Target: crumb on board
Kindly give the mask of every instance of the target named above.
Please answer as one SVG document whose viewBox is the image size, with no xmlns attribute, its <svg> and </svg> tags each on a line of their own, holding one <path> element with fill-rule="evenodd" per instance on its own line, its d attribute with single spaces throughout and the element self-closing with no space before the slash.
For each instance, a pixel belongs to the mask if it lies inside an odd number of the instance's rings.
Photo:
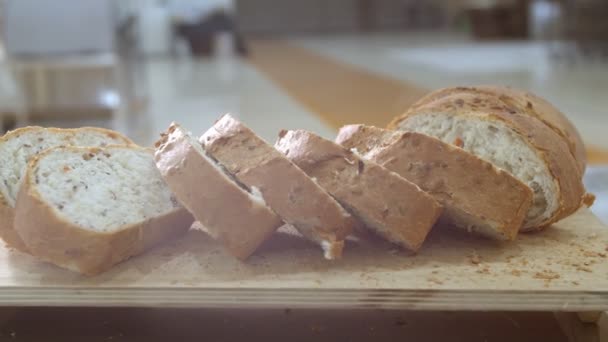
<svg viewBox="0 0 608 342">
<path fill-rule="evenodd" d="M 470 263 L 475 264 L 473 265 L 478 265 L 481 263 L 481 259 L 479 255 L 478 255 L 476 251 L 474 251 L 469 255 L 469 259 Z"/>
<path fill-rule="evenodd" d="M 511 275 L 519 277 L 519 275 L 520 277 L 522 272 L 521 271 L 516 269 L 512 269 L 510 272 Z"/>
<path fill-rule="evenodd" d="M 433 283 L 440 285 L 444 284 L 443 283 L 443 281 L 435 277 L 427 277 L 427 281 Z"/>
<path fill-rule="evenodd" d="M 582 251 L 584 256 L 587 257 L 598 258 L 596 257 L 606 258 L 606 253 L 593 251 L 585 250 Z"/>
<path fill-rule="evenodd" d="M 533 277 L 537 279 L 550 280 L 557 279 L 561 278 L 559 274 L 549 270 L 545 270 L 541 272 L 536 272 Z"/>
<path fill-rule="evenodd" d="M 476 269 L 476 273 L 483 274 L 490 274 L 490 270 L 488 266 L 486 265 L 487 266 L 483 266 L 477 270 Z"/>
<path fill-rule="evenodd" d="M 592 273 L 592 270 L 590 268 L 583 266 L 578 266 L 576 269 L 579 271 L 583 271 L 588 273 Z"/>
<path fill-rule="evenodd" d="M 572 281 L 571 283 L 576 286 L 578 286 L 580 283 L 577 281 Z"/>
</svg>

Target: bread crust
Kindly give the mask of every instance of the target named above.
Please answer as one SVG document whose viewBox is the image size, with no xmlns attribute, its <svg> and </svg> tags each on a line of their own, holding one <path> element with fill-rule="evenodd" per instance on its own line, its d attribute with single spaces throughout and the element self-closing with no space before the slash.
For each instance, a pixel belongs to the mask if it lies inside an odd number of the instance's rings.
<svg viewBox="0 0 608 342">
<path fill-rule="evenodd" d="M 477 88 L 460 88 L 442 89 L 441 90 L 428 95 L 412 106 L 406 113 L 392 121 L 389 125 L 389 129 L 399 129 L 400 123 L 413 116 L 436 112 L 445 113 L 456 116 L 474 118 L 478 120 L 495 121 L 501 122 L 518 134 L 545 163 L 553 177 L 559 190 L 558 197 L 559 207 L 550 217 L 534 227 L 527 227 L 522 231 L 540 230 L 572 214 L 582 206 L 585 193 L 580 166 L 570 149 L 568 141 L 536 117 L 527 113 L 522 112 L 521 108 L 500 100 L 495 94 L 489 95 L 482 91 L 476 91 Z"/>
<path fill-rule="evenodd" d="M 334 199 L 286 157 L 264 141 L 243 124 L 228 115 L 224 115 L 206 133 L 201 136 L 200 141 L 211 156 L 219 162 L 242 183 L 250 188 L 254 187 L 260 191 L 269 207 L 306 237 L 322 246 L 327 259 L 340 258 L 346 237 L 350 234 L 357 223 L 355 219 Z"/>
<path fill-rule="evenodd" d="M 445 143 L 438 139 L 420 133 L 391 131 L 365 125 L 348 125 L 340 129 L 336 142 L 349 149 L 354 148 L 363 156 L 397 173 L 406 179 L 416 184 L 429 193 L 444 206 L 443 216 L 447 222 L 464 229 L 473 231 L 497 240 L 514 240 L 523 223 L 532 200 L 532 192 L 529 187 L 508 173 L 495 167 L 491 164 L 455 146 Z M 472 221 L 482 223 L 487 227 L 491 227 L 492 231 L 478 230 L 472 225 Z"/>
<path fill-rule="evenodd" d="M 173 124 L 157 145 L 155 160 L 161 174 L 178 199 L 203 225 L 212 237 L 222 243 L 229 252 L 236 257 L 243 260 L 250 256 L 266 239 L 282 225 L 282 220 L 263 203 L 256 202 L 248 192 L 240 187 L 231 179 L 208 157 L 203 157 L 191 143 L 190 139 L 179 126 Z"/>
<path fill-rule="evenodd" d="M 371 224 L 384 227 L 381 229 L 373 228 L 390 241 L 397 243 L 413 251 L 417 251 L 421 246 L 428 233 L 440 215 L 442 208 L 433 198 L 418 187 L 396 174 L 372 162 L 363 160 L 350 151 L 337 144 L 306 131 L 282 131 L 275 146 L 311 177 L 316 178 L 318 183 L 323 187 L 355 215 L 371 227 Z"/>
<path fill-rule="evenodd" d="M 536 118 L 568 142 L 570 152 L 574 157 L 581 172 L 581 174 L 585 172 L 587 159 L 585 145 L 578 131 L 564 114 L 546 100 L 532 93 L 509 87 L 490 85 L 482 85 L 473 87 L 463 87 L 445 88 L 432 92 L 415 103 L 412 107 L 421 106 L 442 98 L 456 94 L 484 95 L 492 97 L 511 108 L 517 108 L 519 115 L 526 115 Z"/>
<path fill-rule="evenodd" d="M 121 230 L 110 232 L 97 232 L 84 229 L 67 221 L 59 216 L 53 207 L 44 201 L 35 186 L 32 173 L 39 160 L 53 150 L 48 150 L 35 157 L 29 162 L 24 181 L 18 194 L 15 216 L 15 224 L 16 230 L 30 253 L 43 260 L 68 269 L 88 275 L 96 275 L 133 256 L 140 254 L 158 243 L 169 240 L 186 232 L 194 221 L 192 215 L 182 208 L 173 211 L 161 216 L 149 219 L 144 222 L 125 226 Z M 67 147 L 63 149 L 82 151 L 96 150 L 96 148 Z"/>
<path fill-rule="evenodd" d="M 19 235 L 14 228 L 15 222 L 15 208 L 10 205 L 4 196 L 0 192 L 0 238 L 5 242 L 8 247 L 13 248 L 21 252 L 29 253 L 26 246 Z M 74 133 L 80 130 L 88 130 L 95 131 L 106 134 L 112 139 L 119 140 L 123 140 L 125 145 L 135 145 L 130 139 L 117 132 L 101 128 L 93 127 L 85 127 L 73 129 L 49 128 L 45 128 L 37 126 L 30 126 L 19 128 L 9 132 L 0 138 L 0 146 L 10 139 L 15 138 L 24 133 L 35 131 L 47 131 L 53 133 Z"/>
</svg>

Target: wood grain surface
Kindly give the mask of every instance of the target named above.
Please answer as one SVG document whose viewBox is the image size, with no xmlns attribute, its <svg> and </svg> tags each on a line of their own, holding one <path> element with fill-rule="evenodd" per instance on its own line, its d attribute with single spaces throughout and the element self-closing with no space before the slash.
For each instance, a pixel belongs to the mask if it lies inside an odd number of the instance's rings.
<svg viewBox="0 0 608 342">
<path fill-rule="evenodd" d="M 446 227 L 436 227 L 418 255 L 410 255 L 385 242 L 373 239 L 349 242 L 342 260 L 332 262 L 324 260 L 318 248 L 290 232 L 277 234 L 245 264 L 229 256 L 200 230 L 195 229 L 183 237 L 126 262 L 99 276 L 87 278 L 39 261 L 14 251 L 0 249 L 0 305 L 36 306 L 124 306 L 189 307 L 323 307 L 427 309 L 532 310 L 567 310 L 590 311 L 608 309 L 608 229 L 586 209 L 540 233 L 522 235 L 513 243 L 501 244 L 472 237 Z"/>
</svg>

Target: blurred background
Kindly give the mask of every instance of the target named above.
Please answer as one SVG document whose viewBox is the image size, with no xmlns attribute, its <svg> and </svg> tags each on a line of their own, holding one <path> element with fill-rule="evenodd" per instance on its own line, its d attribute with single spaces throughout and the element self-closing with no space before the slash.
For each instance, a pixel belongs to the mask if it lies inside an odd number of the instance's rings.
<svg viewBox="0 0 608 342">
<path fill-rule="evenodd" d="M 0 116 L 3 130 L 30 124 L 61 126 L 95 125 L 116 128 L 142 144 L 150 144 L 171 121 L 177 120 L 197 133 L 205 131 L 220 114 L 230 111 L 272 142 L 280 128 L 305 128 L 330 137 L 341 124 L 358 122 L 382 126 L 430 89 L 454 85 L 489 83 L 509 85 L 533 91 L 553 102 L 573 120 L 590 146 L 608 148 L 608 115 L 608 20 L 608 0 L 178 0 L 0 0 Z"/>
</svg>

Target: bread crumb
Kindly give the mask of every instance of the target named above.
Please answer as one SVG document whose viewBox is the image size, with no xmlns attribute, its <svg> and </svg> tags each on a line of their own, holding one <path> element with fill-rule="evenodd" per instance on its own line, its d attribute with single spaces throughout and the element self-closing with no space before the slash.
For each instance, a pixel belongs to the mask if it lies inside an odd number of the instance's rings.
<svg viewBox="0 0 608 342">
<path fill-rule="evenodd" d="M 548 270 L 545 270 L 541 272 L 536 272 L 533 277 L 537 279 L 549 280 L 558 279 L 560 278 L 560 275 L 552 271 Z"/>
<path fill-rule="evenodd" d="M 442 283 L 444 282 L 434 277 L 427 277 L 427 281 L 440 285 L 444 284 Z"/>
<path fill-rule="evenodd" d="M 454 145 L 460 148 L 462 148 L 464 146 L 464 142 L 462 138 L 460 137 L 456 137 L 456 139 L 454 139 L 453 144 Z"/>
<path fill-rule="evenodd" d="M 583 253 L 584 256 L 587 257 L 598 257 L 601 255 L 599 255 L 600 253 L 593 251 L 584 250 Z"/>
<path fill-rule="evenodd" d="M 469 259 L 472 264 L 477 265 L 481 263 L 481 260 L 478 254 L 474 251 L 470 256 L 469 254 Z"/>
<path fill-rule="evenodd" d="M 588 273 L 592 273 L 592 270 L 590 268 L 581 266 L 578 266 L 577 269 L 579 271 L 583 271 Z"/>
<path fill-rule="evenodd" d="M 477 270 L 476 273 L 483 274 L 490 274 L 490 271 L 488 266 L 483 266 L 483 268 Z"/>
<path fill-rule="evenodd" d="M 578 286 L 579 284 L 579 282 L 577 281 L 572 281 L 571 283 L 574 285 Z"/>
<path fill-rule="evenodd" d="M 519 277 L 520 275 L 521 277 L 521 271 L 516 269 L 514 269 L 510 271 L 511 275 Z"/>
</svg>

